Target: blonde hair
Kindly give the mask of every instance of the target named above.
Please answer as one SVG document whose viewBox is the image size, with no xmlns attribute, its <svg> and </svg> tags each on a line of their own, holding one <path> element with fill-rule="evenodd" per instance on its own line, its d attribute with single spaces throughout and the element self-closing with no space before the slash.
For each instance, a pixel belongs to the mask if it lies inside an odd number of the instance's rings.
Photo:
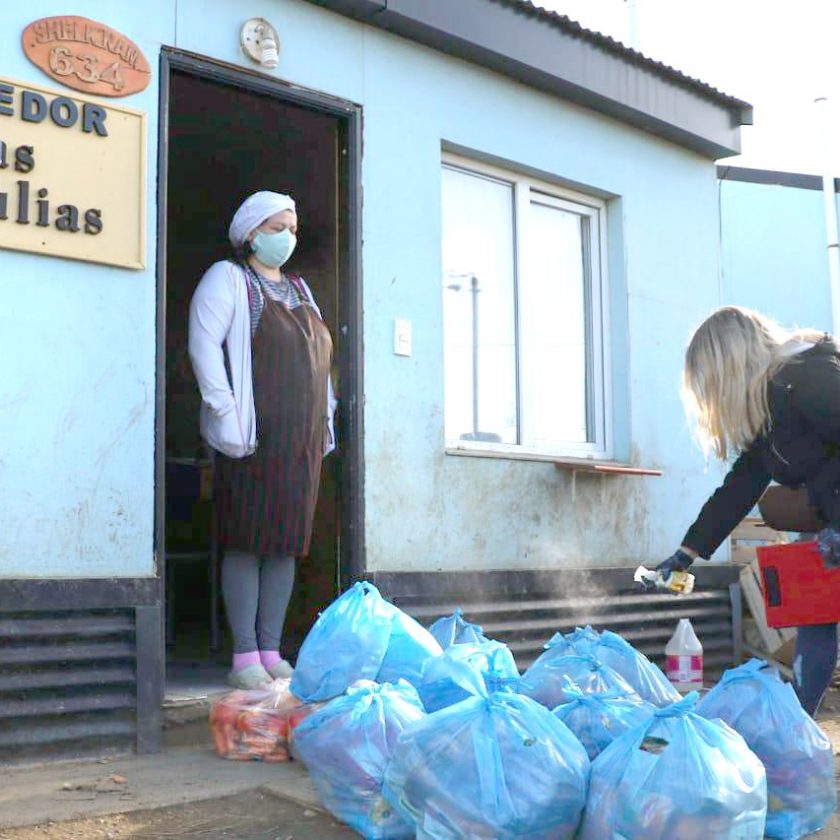
<svg viewBox="0 0 840 840">
<path fill-rule="evenodd" d="M 770 422 L 768 387 L 772 378 L 791 357 L 784 352 L 783 344 L 792 340 L 818 342 L 824 335 L 813 330 L 787 331 L 774 321 L 752 310 L 734 306 L 728 306 L 717 310 L 697 328 L 686 351 L 682 392 L 683 400 L 689 419 L 694 421 L 701 445 L 722 460 L 747 448 L 757 436 L 768 429 Z"/>
</svg>

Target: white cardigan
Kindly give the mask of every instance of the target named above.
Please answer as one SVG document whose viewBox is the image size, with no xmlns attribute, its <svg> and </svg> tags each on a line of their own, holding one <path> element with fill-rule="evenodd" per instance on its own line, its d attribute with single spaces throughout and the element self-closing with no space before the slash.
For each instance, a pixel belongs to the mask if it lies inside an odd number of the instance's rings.
<svg viewBox="0 0 840 840">
<path fill-rule="evenodd" d="M 233 458 L 243 458 L 256 450 L 256 415 L 253 395 L 250 314 L 245 271 L 231 261 L 221 261 L 214 264 L 205 272 L 192 297 L 189 313 L 188 351 L 202 397 L 200 413 L 200 433 L 209 445 L 218 451 Z M 328 405 L 328 436 L 324 454 L 335 450 L 334 414 L 337 402 L 333 389 L 330 375 L 326 382 Z M 304 288 L 317 314 L 321 315 L 309 288 L 304 283 Z M 231 377 L 229 382 L 225 366 L 223 342 L 227 350 Z"/>
</svg>

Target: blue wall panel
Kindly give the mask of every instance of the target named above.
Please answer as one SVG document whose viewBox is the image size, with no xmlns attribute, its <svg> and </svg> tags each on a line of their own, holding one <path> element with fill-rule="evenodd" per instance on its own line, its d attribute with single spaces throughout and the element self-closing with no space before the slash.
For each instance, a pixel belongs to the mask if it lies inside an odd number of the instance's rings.
<svg viewBox="0 0 840 840">
<path fill-rule="evenodd" d="M 717 190 L 713 162 L 620 123 L 524 87 L 504 77 L 363 26 L 299 0 L 256 0 L 245 9 L 234 0 L 150 0 L 140 5 L 79 0 L 72 11 L 110 24 L 138 42 L 153 66 L 153 84 L 124 104 L 148 112 L 148 268 L 135 272 L 6 252 L 0 253 L 0 286 L 7 318 L 0 336 L 0 353 L 16 362 L 0 386 L 0 508 L 13 526 L 0 528 L 0 576 L 146 575 L 152 573 L 156 214 L 157 64 L 161 46 L 169 45 L 253 69 L 239 49 L 239 28 L 246 16 L 264 15 L 280 30 L 281 56 L 274 77 L 362 104 L 364 111 L 363 179 L 366 514 L 368 566 L 381 570 L 527 568 L 617 565 L 656 560 L 672 550 L 695 511 L 719 477 L 719 469 L 707 469 L 685 426 L 678 394 L 681 357 L 690 329 L 720 301 Z M 447 143 L 607 197 L 613 411 L 617 455 L 665 471 L 662 478 L 596 478 L 557 471 L 552 464 L 446 455 L 443 446 L 443 363 L 440 234 L 440 161 Z M 0 75 L 44 82 L 17 47 L 20 31 L 34 18 L 68 11 L 54 0 L 37 0 L 26 8 L 7 4 L 0 13 L 4 57 Z M 408 358 L 393 355 L 393 319 L 412 320 L 415 352 Z M 546 371 L 546 387 L 563 387 Z"/>
</svg>

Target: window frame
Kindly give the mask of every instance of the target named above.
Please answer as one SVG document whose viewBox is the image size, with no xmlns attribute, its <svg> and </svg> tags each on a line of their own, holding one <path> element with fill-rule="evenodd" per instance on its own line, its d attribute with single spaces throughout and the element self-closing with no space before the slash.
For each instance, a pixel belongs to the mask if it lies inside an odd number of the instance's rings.
<svg viewBox="0 0 840 840">
<path fill-rule="evenodd" d="M 522 227 L 533 202 L 579 215 L 586 219 L 589 231 L 586 255 L 590 266 L 584 266 L 587 350 L 586 388 L 592 389 L 593 399 L 587 398 L 587 425 L 592 424 L 594 440 L 586 442 L 565 441 L 554 447 L 530 446 L 526 443 L 501 443 L 447 439 L 444 425 L 445 451 L 449 454 L 482 455 L 523 460 L 558 461 L 573 459 L 610 462 L 614 460 L 614 443 L 612 421 L 612 401 L 611 354 L 609 320 L 609 281 L 607 269 L 607 205 L 603 199 L 536 177 L 483 162 L 459 154 L 443 153 L 440 170 L 452 169 L 471 175 L 493 179 L 509 185 L 513 191 L 512 218 L 514 255 L 513 276 L 516 370 L 517 440 L 526 441 L 529 402 L 523 385 L 525 368 L 528 363 L 521 339 L 525 317 L 521 306 L 527 234 Z M 444 377 L 447 351 L 444 346 Z"/>
</svg>

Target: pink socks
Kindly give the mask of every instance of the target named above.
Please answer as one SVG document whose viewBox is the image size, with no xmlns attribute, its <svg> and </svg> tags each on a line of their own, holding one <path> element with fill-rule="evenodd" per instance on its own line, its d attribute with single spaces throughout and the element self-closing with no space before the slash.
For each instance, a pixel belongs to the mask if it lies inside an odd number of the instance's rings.
<svg viewBox="0 0 840 840">
<path fill-rule="evenodd" d="M 238 671 L 248 666 L 261 664 L 267 670 L 279 663 L 282 658 L 277 650 L 261 650 L 244 653 L 233 653 L 233 671 Z"/>
<path fill-rule="evenodd" d="M 259 660 L 267 671 L 268 670 L 282 660 L 278 651 L 274 650 L 261 650 L 258 652 Z"/>
<path fill-rule="evenodd" d="M 233 653 L 233 663 L 232 667 L 233 671 L 238 671 L 248 666 L 256 664 L 259 665 L 261 661 L 261 654 L 257 650 L 245 653 Z"/>
</svg>

